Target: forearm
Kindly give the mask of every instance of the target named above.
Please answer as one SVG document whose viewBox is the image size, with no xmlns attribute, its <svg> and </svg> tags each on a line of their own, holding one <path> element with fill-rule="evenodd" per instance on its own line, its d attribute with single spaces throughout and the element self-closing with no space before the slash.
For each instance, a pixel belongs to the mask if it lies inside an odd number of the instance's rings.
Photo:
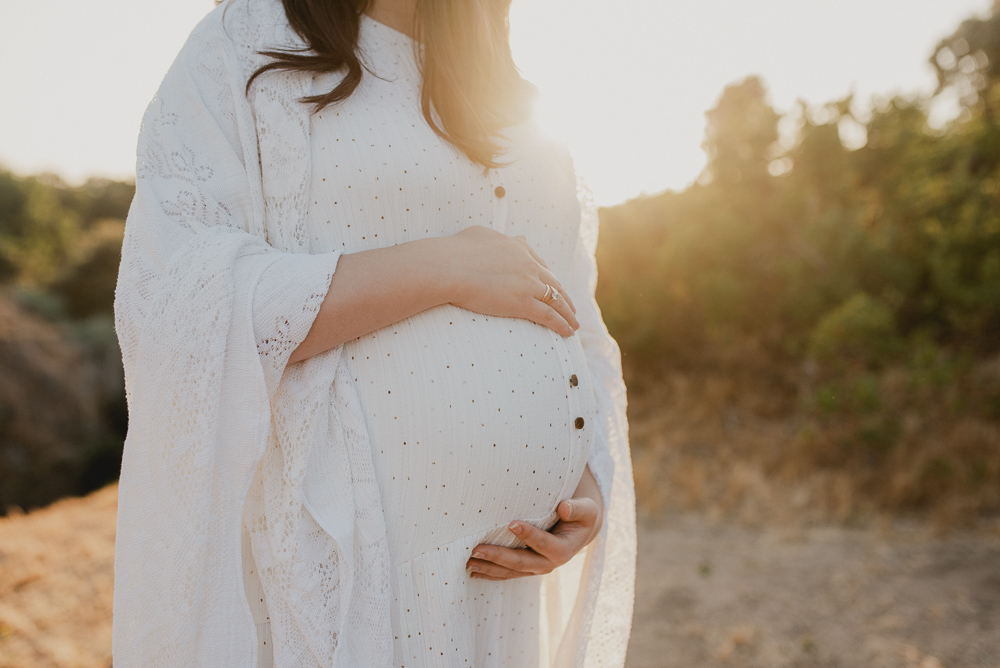
<svg viewBox="0 0 1000 668">
<path fill-rule="evenodd" d="M 289 364 L 309 358 L 358 337 L 404 319 L 422 311 L 451 301 L 452 288 L 447 268 L 447 255 L 444 250 L 445 238 L 428 238 L 383 248 L 341 255 L 326 296 L 308 334 L 289 358 Z"/>
</svg>

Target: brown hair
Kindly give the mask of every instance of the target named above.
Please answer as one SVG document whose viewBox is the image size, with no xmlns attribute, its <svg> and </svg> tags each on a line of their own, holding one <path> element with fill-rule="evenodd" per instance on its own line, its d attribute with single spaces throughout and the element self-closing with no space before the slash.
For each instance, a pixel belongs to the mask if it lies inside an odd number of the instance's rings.
<svg viewBox="0 0 1000 668">
<path fill-rule="evenodd" d="M 498 140 L 504 128 L 524 120 L 528 115 L 535 88 L 521 77 L 513 61 L 509 46 L 508 0 L 417 0 L 415 50 L 422 77 L 421 105 L 424 117 L 437 134 L 463 151 L 471 160 L 488 168 L 500 166 L 496 159 L 504 152 Z M 258 76 L 273 69 L 321 73 L 346 69 L 346 77 L 332 90 L 323 94 L 302 98 L 301 102 L 315 105 L 315 111 L 345 99 L 353 93 L 362 79 L 362 64 L 357 54 L 361 15 L 372 0 L 282 0 L 289 24 L 308 45 L 302 50 L 273 50 L 260 53 L 274 59 L 254 72 L 247 84 L 247 91 Z M 417 44 L 423 44 L 422 58 Z"/>
</svg>

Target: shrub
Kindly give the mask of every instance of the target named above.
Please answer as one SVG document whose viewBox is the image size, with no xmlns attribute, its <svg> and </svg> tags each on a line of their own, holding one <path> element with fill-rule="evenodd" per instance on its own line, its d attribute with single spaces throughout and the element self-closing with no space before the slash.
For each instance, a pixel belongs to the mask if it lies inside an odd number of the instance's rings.
<svg viewBox="0 0 1000 668">
<path fill-rule="evenodd" d="M 124 227 L 123 221 L 105 220 L 80 237 L 76 254 L 76 261 L 70 264 L 51 285 L 51 290 L 62 298 L 68 316 L 75 319 L 112 314 L 115 288 L 120 261 Z"/>
<path fill-rule="evenodd" d="M 828 313 L 821 319 L 812 332 L 809 344 L 809 353 L 819 361 L 831 363 L 856 361 L 875 366 L 884 362 L 901 346 L 893 312 L 884 303 L 863 293 L 856 293 L 845 302 Z"/>
</svg>

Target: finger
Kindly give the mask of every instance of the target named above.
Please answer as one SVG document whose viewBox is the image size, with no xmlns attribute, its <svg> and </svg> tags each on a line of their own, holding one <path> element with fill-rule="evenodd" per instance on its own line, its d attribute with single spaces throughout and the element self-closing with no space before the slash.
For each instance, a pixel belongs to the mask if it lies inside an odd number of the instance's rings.
<svg viewBox="0 0 1000 668">
<path fill-rule="evenodd" d="M 573 327 L 574 331 L 579 329 L 579 323 L 568 301 L 560 294 L 560 298 L 550 300 L 547 304 L 548 306 L 556 311 Z"/>
<path fill-rule="evenodd" d="M 551 285 L 558 290 L 561 299 L 565 299 L 574 313 L 576 312 L 573 302 L 560 282 L 547 268 L 541 272 L 539 277 L 543 282 Z"/>
<path fill-rule="evenodd" d="M 492 545 L 480 545 L 475 548 L 476 559 L 495 564 L 514 571 L 530 574 L 549 573 L 555 566 L 549 559 L 531 550 L 509 548 Z M 470 559 L 469 564 L 473 563 L 474 559 Z"/>
<path fill-rule="evenodd" d="M 532 297 L 525 306 L 525 318 L 550 329 L 567 337 L 573 335 L 574 330 L 562 315 L 556 310 L 541 302 L 539 299 Z"/>
<path fill-rule="evenodd" d="M 557 564 L 565 563 L 568 559 L 567 550 L 568 552 L 567 540 L 558 538 L 548 531 L 542 530 L 527 523 L 517 522 L 512 522 L 509 528 L 516 535 L 531 549 Z"/>
<path fill-rule="evenodd" d="M 538 300 L 549 307 L 557 311 L 573 327 L 574 331 L 579 328 L 579 323 L 572 308 L 572 304 L 562 293 L 562 288 L 558 281 L 551 273 L 542 268 L 539 278 L 542 285 L 537 289 L 539 294 Z M 553 298 L 546 302 L 541 300 L 548 293 L 550 288 L 559 294 L 559 299 Z"/>
<path fill-rule="evenodd" d="M 598 515 L 598 509 L 596 504 L 593 500 L 586 498 L 571 499 L 563 500 L 557 507 L 557 514 L 561 520 L 565 522 L 596 523 Z"/>
<path fill-rule="evenodd" d="M 477 575 L 481 575 L 493 579 L 511 579 L 533 575 L 535 573 L 516 571 L 489 561 L 477 559 L 472 559 L 467 566 L 470 576 Z"/>
</svg>

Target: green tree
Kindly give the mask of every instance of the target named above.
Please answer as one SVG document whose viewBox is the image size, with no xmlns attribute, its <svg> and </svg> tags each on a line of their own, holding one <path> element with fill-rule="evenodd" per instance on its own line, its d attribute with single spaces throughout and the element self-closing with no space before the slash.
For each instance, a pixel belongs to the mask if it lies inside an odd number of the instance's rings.
<svg viewBox="0 0 1000 668">
<path fill-rule="evenodd" d="M 997 86 L 1000 81 L 1000 0 L 994 0 L 992 14 L 984 19 L 972 18 L 964 21 L 957 30 L 940 42 L 934 50 L 929 62 L 937 71 L 939 91 L 951 86 L 958 92 L 964 104 L 971 109 L 980 108 L 989 119 L 994 120 L 1000 110 Z"/>
<path fill-rule="evenodd" d="M 709 158 L 708 171 L 713 179 L 719 183 L 732 184 L 743 182 L 757 186 L 766 179 L 769 162 L 775 157 L 773 148 L 778 136 L 777 124 L 780 117 L 769 104 L 765 87 L 761 79 L 752 75 L 741 82 L 726 87 L 717 105 L 706 113 L 707 122 L 706 137 L 703 146 Z"/>
</svg>

